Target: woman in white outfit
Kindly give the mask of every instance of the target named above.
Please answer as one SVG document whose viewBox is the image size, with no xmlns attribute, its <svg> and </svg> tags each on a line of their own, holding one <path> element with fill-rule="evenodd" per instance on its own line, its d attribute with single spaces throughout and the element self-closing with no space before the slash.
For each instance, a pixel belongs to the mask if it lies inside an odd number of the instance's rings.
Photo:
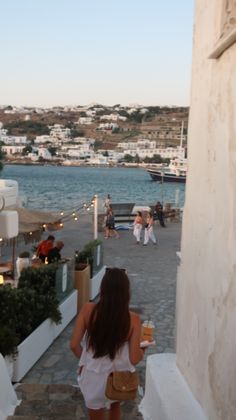
<svg viewBox="0 0 236 420">
<path fill-rule="evenodd" d="M 140 242 L 141 233 L 142 229 L 143 222 L 142 213 L 139 211 L 138 211 L 134 221 L 134 225 L 133 234 L 135 236 L 136 240 L 136 244 L 139 244 Z"/>
<path fill-rule="evenodd" d="M 103 420 L 105 415 L 105 409 L 109 407 L 109 420 L 121 420 L 120 402 L 108 400 L 105 395 L 105 390 L 107 378 L 110 372 L 116 370 L 120 371 L 124 370 L 135 371 L 134 367 L 143 357 L 144 350 L 140 348 L 141 334 L 141 324 L 139 316 L 136 313 L 129 311 L 130 291 L 129 280 L 124 270 L 113 268 L 107 270 L 102 280 L 100 294 L 100 299 L 98 303 L 86 303 L 83 307 L 76 321 L 70 344 L 71 349 L 79 359 L 79 374 L 78 383 L 83 394 L 88 411 L 90 420 Z"/>
<path fill-rule="evenodd" d="M 144 241 L 143 245 L 147 245 L 150 239 L 155 245 L 157 243 L 156 238 L 153 231 L 153 224 L 154 220 L 151 212 L 149 212 L 146 219 L 146 222 L 144 236 Z"/>
</svg>

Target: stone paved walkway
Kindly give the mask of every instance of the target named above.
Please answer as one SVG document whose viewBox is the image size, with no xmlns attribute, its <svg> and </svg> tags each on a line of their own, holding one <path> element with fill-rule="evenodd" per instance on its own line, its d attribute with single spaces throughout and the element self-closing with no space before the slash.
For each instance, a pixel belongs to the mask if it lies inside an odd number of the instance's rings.
<svg viewBox="0 0 236 420">
<path fill-rule="evenodd" d="M 169 223 L 165 229 L 156 224 L 154 231 L 158 239 L 158 245 L 148 244 L 148 246 L 136 245 L 131 231 L 120 231 L 120 238 L 104 240 L 104 263 L 108 266 L 126 268 L 131 282 L 132 297 L 131 302 L 131 308 L 139 313 L 143 321 L 150 316 L 156 325 L 155 334 L 156 346 L 147 350 L 144 360 L 138 366 L 142 388 L 145 384 L 145 362 L 147 355 L 158 352 L 174 352 L 175 348 L 175 291 L 178 260 L 176 253 L 180 248 L 181 223 Z M 76 373 L 77 361 L 69 349 L 69 340 L 74 324 L 74 320 L 69 325 L 31 370 L 23 379 L 24 383 L 76 385 Z M 123 405 L 123 420 L 142 418 L 138 411 L 137 405 L 141 397 L 140 395 L 136 402 Z M 69 249 L 79 249 L 78 242 L 82 241 L 82 231 L 77 235 L 72 226 L 70 233 L 67 230 Z M 86 419 L 86 411 L 81 398 L 80 400 L 80 416 L 75 418 Z M 87 238 L 92 235 L 90 226 L 84 225 L 83 233 Z M 64 414 L 65 419 L 71 419 Z M 50 417 L 40 417 L 45 419 Z"/>
</svg>

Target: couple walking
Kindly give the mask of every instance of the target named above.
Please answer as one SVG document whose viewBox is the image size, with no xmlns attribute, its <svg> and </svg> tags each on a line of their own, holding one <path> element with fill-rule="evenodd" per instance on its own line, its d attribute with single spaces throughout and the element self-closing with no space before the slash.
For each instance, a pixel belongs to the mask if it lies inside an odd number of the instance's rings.
<svg viewBox="0 0 236 420">
<path fill-rule="evenodd" d="M 157 243 L 156 238 L 153 231 L 153 221 L 154 223 L 153 217 L 151 212 L 148 212 L 145 222 L 145 224 L 143 220 L 142 213 L 138 211 L 134 221 L 134 225 L 133 234 L 134 235 L 136 239 L 136 243 L 139 244 L 140 242 L 142 229 L 144 223 L 145 228 L 144 233 L 144 241 L 143 245 L 146 246 L 150 240 L 155 244 Z"/>
</svg>

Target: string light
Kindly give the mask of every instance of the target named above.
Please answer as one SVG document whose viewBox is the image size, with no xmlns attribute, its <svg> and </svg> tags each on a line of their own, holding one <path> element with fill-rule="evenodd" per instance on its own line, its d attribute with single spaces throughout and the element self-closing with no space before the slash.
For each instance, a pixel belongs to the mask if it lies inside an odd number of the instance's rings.
<svg viewBox="0 0 236 420">
<path fill-rule="evenodd" d="M 84 203 L 79 207 L 78 208 L 73 210 L 71 213 L 67 213 L 63 211 L 60 212 L 60 215 L 63 216 L 62 219 L 64 221 L 68 221 L 72 218 L 76 221 L 78 220 L 78 216 L 80 216 L 75 213 L 85 210 L 88 212 L 92 209 L 90 208 L 94 208 L 95 198 L 94 196 L 88 203 Z M 63 224 L 60 224 L 60 227 L 63 227 Z"/>
<path fill-rule="evenodd" d="M 0 238 L 0 242 L 4 241 L 3 240 L 3 238 Z"/>
</svg>

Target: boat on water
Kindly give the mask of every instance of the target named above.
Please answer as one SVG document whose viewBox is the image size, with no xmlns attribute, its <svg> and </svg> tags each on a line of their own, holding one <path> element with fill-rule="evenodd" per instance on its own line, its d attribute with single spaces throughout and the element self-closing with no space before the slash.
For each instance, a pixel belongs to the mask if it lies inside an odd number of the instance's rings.
<svg viewBox="0 0 236 420">
<path fill-rule="evenodd" d="M 146 169 L 152 179 L 152 180 L 162 182 L 171 182 L 184 183 L 186 182 L 187 166 L 187 159 L 183 158 L 173 158 L 175 159 L 171 159 L 169 166 L 159 168 L 159 169 L 152 168 L 148 168 Z"/>
</svg>

